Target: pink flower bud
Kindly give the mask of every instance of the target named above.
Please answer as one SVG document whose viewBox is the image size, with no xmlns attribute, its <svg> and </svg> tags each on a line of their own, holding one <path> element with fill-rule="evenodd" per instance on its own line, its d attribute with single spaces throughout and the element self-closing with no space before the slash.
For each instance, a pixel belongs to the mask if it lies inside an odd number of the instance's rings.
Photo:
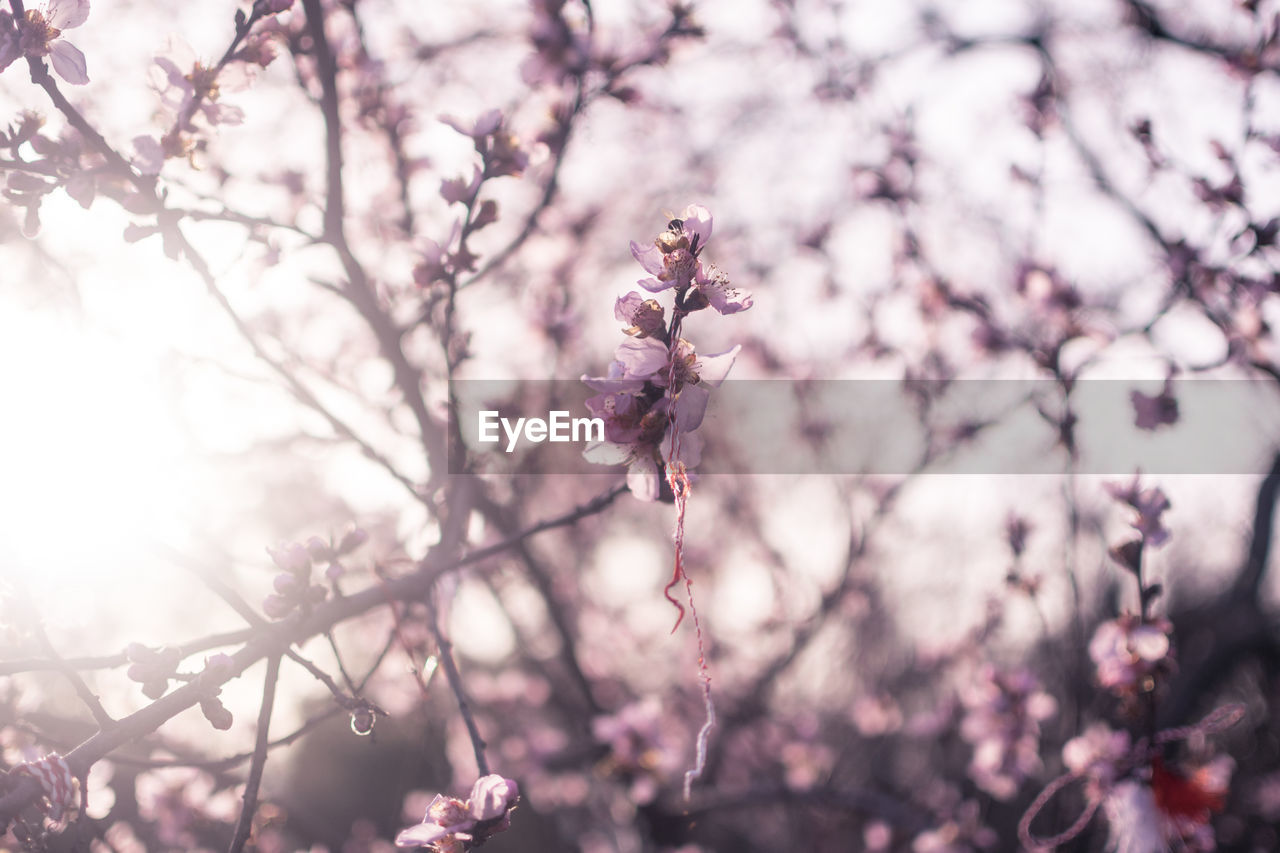
<svg viewBox="0 0 1280 853">
<path fill-rule="evenodd" d="M 516 782 L 496 774 L 492 774 L 481 778 L 475 783 L 471 792 L 468 804 L 471 815 L 478 821 L 492 820 L 505 815 L 506 811 L 514 805 L 519 796 L 518 786 Z"/>
</svg>

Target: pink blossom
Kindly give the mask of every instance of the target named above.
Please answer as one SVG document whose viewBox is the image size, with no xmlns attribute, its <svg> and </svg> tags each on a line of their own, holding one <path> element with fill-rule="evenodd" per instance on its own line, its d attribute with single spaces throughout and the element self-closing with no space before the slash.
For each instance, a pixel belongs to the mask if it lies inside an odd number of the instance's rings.
<svg viewBox="0 0 1280 853">
<path fill-rule="evenodd" d="M 1129 757 L 1132 749 L 1131 741 L 1127 732 L 1113 730 L 1104 723 L 1094 723 L 1082 734 L 1068 741 L 1063 747 L 1062 754 L 1063 762 L 1068 770 L 1087 779 L 1091 790 L 1099 794 L 1109 788 L 1122 771 L 1124 764 Z"/>
<path fill-rule="evenodd" d="M 399 833 L 395 840 L 395 846 L 403 848 L 417 848 L 430 846 L 441 853 L 460 853 L 482 843 L 510 826 L 510 813 L 519 798 L 519 791 L 516 782 L 496 774 L 490 774 L 476 781 L 466 802 L 438 794 L 428 807 L 422 822 Z"/>
<path fill-rule="evenodd" d="M 1136 511 L 1136 516 L 1131 522 L 1134 528 L 1139 531 L 1145 544 L 1155 547 L 1164 543 L 1169 539 L 1170 531 L 1162 525 L 1161 515 L 1171 507 L 1171 503 L 1163 491 L 1156 487 L 1142 488 L 1139 477 L 1136 475 L 1130 483 L 1108 483 L 1103 486 L 1114 499 L 1126 504 Z"/>
<path fill-rule="evenodd" d="M 168 688 L 169 680 L 175 676 L 177 667 L 181 660 L 181 653 L 176 649 L 168 646 L 154 651 L 138 643 L 130 643 L 125 650 L 125 656 L 132 663 L 127 672 L 127 678 L 142 684 L 143 692 L 148 698 L 157 699 L 165 693 Z"/>
<path fill-rule="evenodd" d="M 471 124 L 451 116 L 440 116 L 441 121 L 459 132 L 472 138 L 474 144 L 484 163 L 482 178 L 491 178 L 505 176 L 519 176 L 528 165 L 528 153 L 521 148 L 518 139 L 504 128 L 504 118 L 500 110 L 494 109 L 484 113 Z"/>
<path fill-rule="evenodd" d="M 532 0 L 534 19 L 530 32 L 530 37 L 536 52 L 525 60 L 520 67 L 522 78 L 528 85 L 535 86 L 544 83 L 560 86 L 567 78 L 584 72 L 589 59 L 588 41 L 584 35 L 574 32 L 562 15 L 565 0 Z"/>
<path fill-rule="evenodd" d="M 1170 653 L 1170 624 L 1163 619 L 1143 623 L 1135 614 L 1126 614 L 1099 625 L 1089 645 L 1089 654 L 1096 667 L 1098 681 L 1101 686 L 1118 694 L 1130 694 L 1151 689 L 1146 680 L 1163 665 Z"/>
<path fill-rule="evenodd" d="M 249 83 L 243 64 L 233 64 L 220 71 L 216 66 L 206 66 L 198 60 L 195 53 L 186 42 L 171 36 L 164 51 L 155 58 L 149 73 L 151 85 L 160 96 L 162 112 L 183 131 L 195 130 L 193 122 L 197 116 L 202 116 L 209 126 L 224 124 L 235 125 L 243 122 L 244 112 L 238 107 L 221 103 L 219 99 L 222 92 L 243 89 Z"/>
<path fill-rule="evenodd" d="M 1029 670 L 1001 672 L 989 666 L 983 669 L 978 678 L 961 697 L 968 710 L 961 726 L 961 735 L 973 745 L 974 753 L 968 772 L 978 786 L 998 799 L 1007 800 L 1015 796 L 1021 783 L 1042 767 L 1039 755 L 1040 723 L 1057 714 L 1057 702 L 1041 688 L 1038 681 Z"/>
<path fill-rule="evenodd" d="M 711 390 L 719 387 L 727 376 L 741 349 L 740 344 L 722 353 L 700 356 L 695 353 L 686 340 L 677 341 L 672 371 L 658 374 L 653 381 L 661 387 L 667 387 L 674 376 L 672 391 L 675 395 L 674 416 L 676 427 L 682 432 L 690 432 L 700 426 L 709 402 Z"/>
<path fill-rule="evenodd" d="M 79 49 L 61 37 L 64 31 L 78 27 L 86 21 L 90 11 L 89 0 L 46 0 L 37 8 L 26 9 L 24 18 L 17 22 L 17 50 L 31 58 L 38 59 L 48 56 L 55 72 L 66 82 L 75 85 L 83 85 L 89 82 L 85 57 Z M 13 46 L 0 45 L 0 69 L 7 65 L 5 57 L 13 58 Z"/>
<path fill-rule="evenodd" d="M 630 378 L 647 378 L 661 373 L 668 365 L 669 354 L 667 345 L 661 341 L 653 338 L 631 338 L 620 344 L 615 353 L 615 360 L 622 365 L 624 376 Z"/>
<path fill-rule="evenodd" d="M 701 459 L 702 439 L 696 433 L 681 434 L 673 448 L 672 433 L 667 429 L 657 447 L 644 439 L 644 431 L 640 440 L 633 444 L 616 444 L 608 441 L 590 443 L 584 451 L 584 458 L 595 464 L 613 465 L 624 464 L 628 466 L 627 475 L 627 486 L 638 499 L 654 502 L 659 497 L 662 479 L 661 474 L 665 463 L 679 462 L 689 469 L 696 467 Z"/>
<path fill-rule="evenodd" d="M 619 321 L 627 324 L 626 334 L 640 338 L 663 337 L 666 331 L 663 307 L 654 299 L 645 299 L 638 292 L 632 291 L 619 298 L 615 304 L 615 316 Z"/>
<path fill-rule="evenodd" d="M 705 297 L 710 305 L 720 313 L 726 315 L 749 309 L 753 304 L 753 297 L 750 292 L 731 286 L 727 275 L 713 264 L 708 264 L 705 270 L 700 268 L 695 280 L 698 293 Z"/>
<path fill-rule="evenodd" d="M 282 543 L 277 547 L 267 549 L 274 563 L 283 571 L 274 578 L 273 585 L 275 591 L 263 600 L 263 610 L 271 619 L 281 619 L 298 609 L 308 609 L 326 599 L 327 591 L 323 586 L 310 583 L 313 555 L 306 546 L 298 543 Z"/>
<path fill-rule="evenodd" d="M 703 205 L 693 204 L 685 208 L 654 241 L 652 245 L 646 247 L 632 241 L 631 254 L 652 277 L 639 280 L 638 285 L 651 292 L 660 292 L 673 287 L 681 295 L 677 305 L 687 311 L 695 311 L 710 305 L 722 314 L 731 314 L 752 308 L 753 298 L 749 292 L 731 286 L 728 276 L 713 264 L 703 265 L 699 256 L 710 240 L 713 222 L 710 212 Z"/>
<path fill-rule="evenodd" d="M 596 717 L 591 723 L 593 737 L 610 747 L 608 766 L 612 774 L 630 782 L 629 791 L 632 801 L 641 804 L 653 801 L 659 792 L 663 775 L 678 770 L 680 757 L 673 749 L 663 716 L 663 705 L 655 695 L 624 705 L 614 714 Z"/>
</svg>

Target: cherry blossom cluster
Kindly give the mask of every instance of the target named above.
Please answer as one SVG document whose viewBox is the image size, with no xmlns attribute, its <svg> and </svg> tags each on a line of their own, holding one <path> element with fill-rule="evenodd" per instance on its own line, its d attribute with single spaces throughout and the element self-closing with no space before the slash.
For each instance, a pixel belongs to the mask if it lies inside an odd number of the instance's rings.
<svg viewBox="0 0 1280 853">
<path fill-rule="evenodd" d="M 678 769 L 679 757 L 669 743 L 668 725 L 663 716 L 663 705 L 657 697 L 650 696 L 643 700 L 629 703 L 613 714 L 596 717 L 592 722 L 592 732 L 597 740 L 608 745 L 609 754 L 600 767 L 609 774 L 629 782 L 629 797 L 636 804 L 642 805 L 655 801 L 666 775 Z"/>
<path fill-rule="evenodd" d="M 450 235 L 442 242 L 428 240 L 413 273 L 414 282 L 424 289 L 437 282 L 450 281 L 460 273 L 475 270 L 476 257 L 466 246 L 466 237 L 498 220 L 498 203 L 490 198 L 476 204 L 481 188 L 486 180 L 502 177 L 519 177 L 528 166 L 529 155 L 518 139 L 508 128 L 502 111 L 494 109 L 484 113 L 471 123 L 451 116 L 442 116 L 440 121 L 470 139 L 481 162 L 473 166 L 471 175 L 444 179 L 441 183 L 439 195 L 448 205 L 461 204 L 466 207 L 466 217 L 455 222 Z"/>
<path fill-rule="evenodd" d="M 336 543 L 313 536 L 305 545 L 298 543 L 282 543 L 275 548 L 267 549 L 273 561 L 282 572 L 275 577 L 273 584 L 275 592 L 267 596 L 263 603 L 263 609 L 272 619 L 281 619 L 298 609 L 307 609 L 324 600 L 328 594 L 325 587 L 311 582 L 312 568 L 325 565 L 324 576 L 332 582 L 346 571 L 340 560 L 364 544 L 369 537 L 362 528 L 351 528 Z"/>
<path fill-rule="evenodd" d="M 974 753 L 969 768 L 969 775 L 979 787 L 998 799 L 1007 800 L 1014 797 L 1025 780 L 1042 768 L 1039 754 L 1040 724 L 1057 714 L 1057 704 L 1028 669 L 1004 672 L 987 665 L 961 697 L 967 711 L 960 730 L 963 737 L 973 745 Z"/>
<path fill-rule="evenodd" d="M 128 678 L 141 684 L 144 695 L 151 699 L 158 699 L 166 693 L 172 680 L 193 681 L 202 684 L 204 696 L 198 704 L 202 713 L 217 730 L 228 730 L 232 724 L 232 716 L 219 699 L 220 687 L 230 673 L 232 662 L 229 655 L 218 653 L 206 658 L 204 671 L 195 676 L 177 672 L 183 654 L 175 647 L 150 648 L 138 643 L 130 643 L 125 650 L 125 655 L 130 664 L 126 674 Z"/>
<path fill-rule="evenodd" d="M 1143 487 L 1139 477 L 1135 476 L 1130 482 L 1121 484 L 1108 483 L 1104 487 L 1113 499 L 1125 504 L 1133 510 L 1132 525 L 1139 535 L 1139 540 L 1143 546 L 1157 547 L 1167 542 L 1170 535 L 1162 520 L 1162 514 L 1171 508 L 1171 503 L 1163 491 L 1157 487 Z M 1120 548 L 1133 547 L 1129 545 Z"/>
<path fill-rule="evenodd" d="M 244 111 L 219 99 L 224 92 L 245 90 L 252 83 L 256 70 L 267 66 L 277 57 L 272 31 L 252 30 L 255 23 L 288 10 L 294 0 L 257 0 L 249 17 L 238 12 L 236 40 L 232 48 L 218 61 L 206 62 L 198 58 L 190 46 L 176 37 L 170 38 L 164 51 L 157 55 L 149 71 L 149 83 L 159 98 L 158 117 L 166 129 L 158 135 L 141 135 L 134 138 L 134 165 L 145 174 L 158 175 L 167 159 L 185 158 L 195 165 L 204 145 L 199 135 L 220 125 L 237 125 L 243 123 Z"/>
<path fill-rule="evenodd" d="M 680 334 L 687 315 L 711 306 L 724 316 L 751 308 L 754 300 L 749 292 L 733 287 L 724 273 L 700 258 L 712 234 L 712 215 L 703 205 L 691 204 L 646 247 L 632 241 L 631 253 L 649 275 L 637 283 L 650 293 L 674 290 L 674 303 L 669 324 L 662 304 L 633 290 L 615 302 L 615 317 L 626 326 L 627 339 L 617 349 L 605 377 L 581 377 L 598 394 L 587 401 L 588 410 L 605 422 L 605 441 L 591 444 L 583 455 L 597 464 L 627 464 L 629 488 L 639 499 L 652 501 L 659 498 L 665 464 L 680 462 L 689 470 L 700 462 L 701 438 L 694 432 L 702 422 L 712 389 L 720 386 L 736 359 L 740 346 L 712 355 L 702 355 Z"/>
<path fill-rule="evenodd" d="M 428 807 L 422 822 L 400 832 L 395 841 L 395 847 L 415 849 L 426 848 L 437 853 L 464 853 L 479 846 L 496 834 L 510 828 L 510 815 L 520 797 L 517 782 L 495 774 L 491 774 L 477 779 L 466 802 L 438 794 Z"/>
<path fill-rule="evenodd" d="M 1168 671 L 1172 664 L 1170 636 L 1172 625 L 1166 619 L 1143 620 L 1133 613 L 1125 613 L 1115 619 L 1100 623 L 1089 645 L 1089 654 L 1096 668 L 1097 683 L 1103 688 L 1122 698 L 1131 698 L 1141 693 L 1151 692 L 1155 686 L 1153 679 L 1159 674 Z"/>
</svg>

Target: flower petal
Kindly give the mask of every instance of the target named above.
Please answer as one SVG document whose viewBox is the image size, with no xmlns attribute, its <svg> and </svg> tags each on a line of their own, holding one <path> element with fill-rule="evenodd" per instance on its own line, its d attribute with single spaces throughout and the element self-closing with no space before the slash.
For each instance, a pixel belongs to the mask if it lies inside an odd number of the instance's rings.
<svg viewBox="0 0 1280 853">
<path fill-rule="evenodd" d="M 82 52 L 64 39 L 58 39 L 51 46 L 49 56 L 55 72 L 67 83 L 75 85 L 83 85 L 89 82 L 86 60 Z"/>
<path fill-rule="evenodd" d="M 674 406 L 674 419 L 677 429 L 682 433 L 687 433 L 697 429 L 702 421 L 709 401 L 710 390 L 699 385 L 687 385 L 681 389 Z"/>
<path fill-rule="evenodd" d="M 636 459 L 629 467 L 626 480 L 629 489 L 637 499 L 648 502 L 656 501 L 659 495 L 660 485 L 658 466 L 650 457 Z"/>
<path fill-rule="evenodd" d="M 165 154 L 161 143 L 153 137 L 143 135 L 134 138 L 133 143 L 135 154 L 132 162 L 143 174 L 156 175 L 162 170 L 165 159 Z"/>
<path fill-rule="evenodd" d="M 753 304 L 753 297 L 750 291 L 726 286 L 708 286 L 699 288 L 707 298 L 708 302 L 722 315 L 728 315 L 751 308 Z"/>
<path fill-rule="evenodd" d="M 656 245 L 642 246 L 634 241 L 630 241 L 630 247 L 632 255 L 642 266 L 646 271 L 655 276 L 660 275 L 664 270 L 663 255 Z"/>
<path fill-rule="evenodd" d="M 476 137 L 484 137 L 496 131 L 502 123 L 503 117 L 501 110 L 497 109 L 491 109 L 478 117 L 473 127 L 471 136 Z"/>
<path fill-rule="evenodd" d="M 674 281 L 662 281 L 656 278 L 652 278 L 638 279 L 637 284 L 650 292 L 655 293 L 661 292 L 674 286 Z"/>
<path fill-rule="evenodd" d="M 72 29 L 81 25 L 86 21 L 90 11 L 90 5 L 89 0 L 48 0 L 45 10 L 44 16 L 49 25 L 60 30 Z"/>
<path fill-rule="evenodd" d="M 519 790 L 516 782 L 496 774 L 490 774 L 477 780 L 469 796 L 468 807 L 471 815 L 479 821 L 491 820 L 503 816 L 519 797 Z"/>
<path fill-rule="evenodd" d="M 647 377 L 667 366 L 669 356 L 667 346 L 654 338 L 633 338 L 622 343 L 615 353 L 615 358 L 622 363 L 627 377 Z"/>
<path fill-rule="evenodd" d="M 708 209 L 700 204 L 691 204 L 685 208 L 680 217 L 684 224 L 684 230 L 692 239 L 695 235 L 698 239 L 696 245 L 700 248 L 705 246 L 711 239 L 713 218 Z"/>
<path fill-rule="evenodd" d="M 606 442 L 590 442 L 583 451 L 583 457 L 592 464 L 613 465 L 626 464 L 632 456 L 632 450 L 630 446 Z"/>
<path fill-rule="evenodd" d="M 678 439 L 673 449 L 672 442 L 673 433 L 668 429 L 662 443 L 661 450 L 663 457 L 669 461 L 680 461 L 689 469 L 695 468 L 700 462 L 703 445 L 702 437 L 695 433 L 681 433 L 677 431 Z"/>
<path fill-rule="evenodd" d="M 423 823 L 407 828 L 398 834 L 394 842 L 396 847 L 409 848 L 425 846 L 444 838 L 452 833 L 457 829 L 465 828 L 465 824 L 457 827 L 446 827 L 433 823 Z"/>
<path fill-rule="evenodd" d="M 628 378 L 621 362 L 614 361 L 610 365 L 607 376 L 603 377 L 589 377 L 584 374 L 579 379 L 590 388 L 606 394 L 621 393 L 632 393 L 642 391 L 644 384 L 644 378 Z"/>
<path fill-rule="evenodd" d="M 741 349 L 741 345 L 737 345 L 730 350 L 717 354 L 701 356 L 697 361 L 696 370 L 700 379 L 699 384 L 705 384 L 712 388 L 718 387 L 727 376 L 735 361 L 737 355 Z"/>
</svg>

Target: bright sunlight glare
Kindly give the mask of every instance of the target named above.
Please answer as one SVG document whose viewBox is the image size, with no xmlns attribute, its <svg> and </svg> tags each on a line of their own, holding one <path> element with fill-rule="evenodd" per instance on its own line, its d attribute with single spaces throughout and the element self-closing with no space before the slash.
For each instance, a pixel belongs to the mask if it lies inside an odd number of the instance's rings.
<svg viewBox="0 0 1280 853">
<path fill-rule="evenodd" d="M 94 329 L 72 314 L 27 309 L 0 296 L 0 399 L 5 401 L 0 422 L 0 515 L 6 528 L 0 547 L 0 573 L 21 577 L 32 586 L 75 584 L 82 589 L 119 581 L 130 566 L 138 564 L 156 540 L 169 541 L 181 534 L 185 484 L 184 441 L 168 409 L 156 363 L 122 340 Z"/>
</svg>

